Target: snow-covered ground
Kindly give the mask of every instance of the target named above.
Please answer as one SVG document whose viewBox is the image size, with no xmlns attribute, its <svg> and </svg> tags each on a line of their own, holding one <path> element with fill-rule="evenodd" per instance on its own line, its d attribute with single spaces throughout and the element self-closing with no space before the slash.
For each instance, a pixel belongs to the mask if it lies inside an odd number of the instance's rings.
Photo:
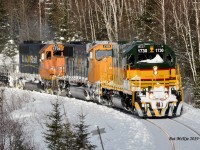
<svg viewBox="0 0 200 150">
<path fill-rule="evenodd" d="M 200 133 L 200 109 L 194 108 L 193 106 L 186 104 L 184 106 L 184 112 L 182 116 L 175 119 L 182 122 L 191 127 Z"/>
<path fill-rule="evenodd" d="M 47 145 L 42 141 L 44 141 L 43 134 L 42 134 L 45 130 L 45 124 L 48 120 L 46 116 L 52 109 L 51 103 L 55 103 L 58 98 L 61 105 L 61 112 L 63 115 L 66 111 L 66 119 L 75 125 L 79 120 L 78 116 L 82 111 L 86 116 L 86 124 L 90 125 L 89 127 L 89 131 L 96 130 L 97 126 L 100 128 L 105 128 L 105 133 L 101 134 L 105 150 L 147 150 L 155 150 L 160 149 L 159 145 L 162 139 L 169 140 L 165 137 L 159 135 L 163 133 L 154 133 L 159 131 L 154 129 L 155 127 L 145 124 L 143 120 L 133 115 L 126 114 L 117 110 L 96 104 L 91 102 L 87 102 L 79 100 L 72 98 L 60 97 L 53 95 L 47 95 L 49 94 L 21 90 L 12 88 L 5 88 L 6 105 L 11 106 L 12 113 L 13 119 L 18 119 L 18 120 L 26 122 L 25 127 L 25 131 L 32 136 L 33 140 L 38 147 L 38 149 L 43 149 L 45 150 Z M 185 104 L 184 109 L 184 114 L 176 119 L 184 121 L 200 131 L 199 127 L 200 125 L 200 110 L 196 109 L 189 105 Z M 98 135 L 91 136 L 90 140 L 93 144 L 98 145 L 96 149 L 100 150 L 101 148 L 100 140 Z M 13 101 L 16 105 L 12 105 Z"/>
<path fill-rule="evenodd" d="M 75 124 L 79 121 L 78 115 L 82 112 L 86 115 L 86 124 L 90 125 L 89 131 L 96 130 L 98 125 L 100 129 L 101 128 L 105 128 L 105 133 L 101 134 L 105 150 L 126 150 L 141 149 L 139 150 L 148 149 L 154 149 L 152 138 L 147 129 L 140 121 L 141 120 L 131 115 L 128 115 L 113 109 L 90 102 L 86 102 L 72 98 L 58 97 L 54 95 L 50 95 L 42 93 L 33 92 L 7 88 L 5 91 L 5 95 L 7 100 L 7 104 L 10 105 L 12 101 L 23 104 L 16 108 L 12 112 L 13 119 L 18 119 L 22 121 L 26 122 L 26 130 L 28 134 L 31 134 L 34 139 L 34 141 L 40 149 L 46 149 L 46 145 L 45 145 L 42 132 L 46 131 L 45 130 L 45 124 L 48 120 L 46 116 L 52 109 L 51 103 L 55 103 L 58 98 L 61 104 L 61 111 L 64 115 L 64 111 L 66 111 L 67 117 L 66 119 Z M 92 133 L 90 139 L 93 144 L 97 145 L 97 149 L 101 149 L 100 141 L 98 135 L 92 136 Z"/>
</svg>

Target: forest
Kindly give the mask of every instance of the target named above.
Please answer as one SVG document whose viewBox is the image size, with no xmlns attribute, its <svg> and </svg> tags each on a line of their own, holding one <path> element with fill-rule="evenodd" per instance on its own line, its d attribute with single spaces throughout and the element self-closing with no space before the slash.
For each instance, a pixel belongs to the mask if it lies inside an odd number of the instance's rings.
<svg viewBox="0 0 200 150">
<path fill-rule="evenodd" d="M 177 61 L 180 65 L 184 87 L 186 101 L 192 102 L 196 107 L 200 107 L 200 22 L 200 0 L 0 0 L 0 52 L 6 54 L 10 57 L 12 57 L 17 53 L 12 51 L 13 47 L 17 46 L 20 42 L 30 40 L 46 41 L 53 40 L 58 40 L 63 42 L 76 40 L 93 41 L 99 40 L 120 41 L 125 41 L 130 42 L 136 39 L 149 41 L 152 40 L 158 43 L 170 45 L 175 50 L 177 57 Z"/>
</svg>

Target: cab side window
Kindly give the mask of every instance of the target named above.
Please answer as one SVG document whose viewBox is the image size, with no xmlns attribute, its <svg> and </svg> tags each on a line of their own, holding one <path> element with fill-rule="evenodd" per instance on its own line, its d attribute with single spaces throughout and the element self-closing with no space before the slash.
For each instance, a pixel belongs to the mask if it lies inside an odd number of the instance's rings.
<svg viewBox="0 0 200 150">
<path fill-rule="evenodd" d="M 130 55 L 128 59 L 128 64 L 129 64 L 131 68 L 133 68 L 135 64 L 135 56 L 134 55 Z"/>
<path fill-rule="evenodd" d="M 44 53 L 42 53 L 40 59 L 42 62 L 44 59 Z"/>
<path fill-rule="evenodd" d="M 168 63 L 172 65 L 173 63 L 173 58 L 171 54 L 168 54 L 166 58 Z"/>
<path fill-rule="evenodd" d="M 89 58 L 92 59 L 93 59 L 93 54 L 92 50 L 89 54 Z"/>
<path fill-rule="evenodd" d="M 46 54 L 46 59 L 49 60 L 51 59 L 51 51 L 47 51 Z"/>
</svg>

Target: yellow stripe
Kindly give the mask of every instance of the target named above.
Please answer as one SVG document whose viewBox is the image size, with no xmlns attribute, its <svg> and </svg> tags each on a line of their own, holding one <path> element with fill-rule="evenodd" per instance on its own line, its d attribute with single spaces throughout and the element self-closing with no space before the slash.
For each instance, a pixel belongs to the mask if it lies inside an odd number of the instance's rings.
<svg viewBox="0 0 200 150">
<path fill-rule="evenodd" d="M 149 109 L 149 107 L 147 111 L 147 116 L 150 117 L 152 117 L 152 115 Z"/>
<path fill-rule="evenodd" d="M 136 101 L 135 104 L 135 108 L 139 110 L 141 110 L 141 109 L 138 103 Z"/>
<path fill-rule="evenodd" d="M 153 110 L 155 114 L 155 116 L 160 117 L 160 115 L 157 109 L 153 109 Z"/>
<path fill-rule="evenodd" d="M 169 107 L 165 107 L 167 108 L 163 108 L 161 112 L 161 116 L 165 116 L 166 109 Z"/>
<path fill-rule="evenodd" d="M 135 92 L 133 90 L 132 95 L 132 106 L 134 106 L 135 100 Z"/>
<path fill-rule="evenodd" d="M 138 103 L 136 101 L 135 103 L 135 107 L 137 111 L 139 116 L 141 117 L 145 116 L 144 115 Z"/>
</svg>

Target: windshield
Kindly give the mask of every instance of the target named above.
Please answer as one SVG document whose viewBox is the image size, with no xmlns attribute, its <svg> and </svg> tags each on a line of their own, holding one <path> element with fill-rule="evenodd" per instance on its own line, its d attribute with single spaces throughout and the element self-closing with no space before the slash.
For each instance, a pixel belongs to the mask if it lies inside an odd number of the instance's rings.
<svg viewBox="0 0 200 150">
<path fill-rule="evenodd" d="M 111 56 L 112 56 L 112 50 L 97 50 L 96 53 L 96 58 L 97 60 L 101 60 L 106 57 Z"/>
<path fill-rule="evenodd" d="M 138 62 L 136 63 L 163 63 L 164 62 L 163 59 L 163 54 L 147 53 L 149 54 L 139 54 L 138 57 Z"/>
<path fill-rule="evenodd" d="M 62 55 L 62 51 L 54 51 L 53 54 L 55 57 L 58 57 Z"/>
<path fill-rule="evenodd" d="M 131 68 L 133 68 L 135 64 L 135 56 L 134 55 L 130 55 L 128 58 L 128 64 L 129 64 Z"/>
</svg>

